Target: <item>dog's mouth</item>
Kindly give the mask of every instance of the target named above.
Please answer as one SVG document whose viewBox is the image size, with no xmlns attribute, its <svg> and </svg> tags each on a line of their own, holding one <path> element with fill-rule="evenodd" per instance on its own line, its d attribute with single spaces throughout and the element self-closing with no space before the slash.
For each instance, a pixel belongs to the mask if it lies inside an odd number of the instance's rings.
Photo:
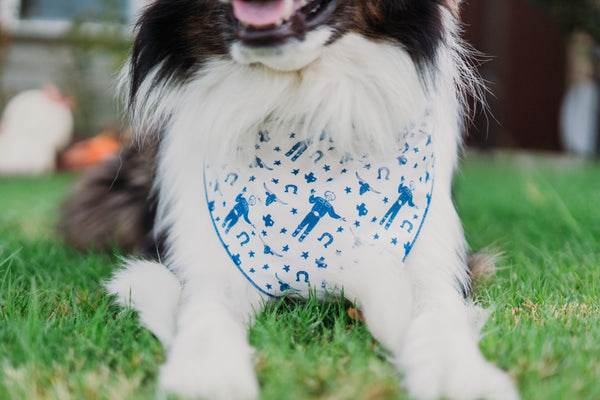
<svg viewBox="0 0 600 400">
<path fill-rule="evenodd" d="M 235 21 L 234 28 L 236 35 L 244 44 L 252 46 L 269 46 L 280 43 L 289 38 L 295 38 L 303 41 L 307 32 L 316 28 L 325 22 L 335 9 L 337 0 L 221 0 L 222 2 L 231 4 L 231 11 Z"/>
</svg>

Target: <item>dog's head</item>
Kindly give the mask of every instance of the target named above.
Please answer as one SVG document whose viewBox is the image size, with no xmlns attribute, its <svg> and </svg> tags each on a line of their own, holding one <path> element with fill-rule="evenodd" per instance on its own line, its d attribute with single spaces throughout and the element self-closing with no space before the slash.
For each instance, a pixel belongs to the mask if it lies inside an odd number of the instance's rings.
<svg viewBox="0 0 600 400">
<path fill-rule="evenodd" d="M 132 57 L 133 67 L 132 95 L 150 71 L 159 68 L 158 78 L 184 79 L 192 74 L 211 58 L 230 57 L 241 64 L 262 64 L 273 69 L 287 71 L 301 69 L 321 56 L 331 45 L 348 33 L 356 33 L 375 41 L 385 41 L 402 47 L 419 67 L 433 62 L 438 46 L 442 43 L 444 35 L 443 10 L 448 10 L 457 16 L 460 0 L 154 0 L 139 21 L 139 32 Z"/>
<path fill-rule="evenodd" d="M 224 29 L 232 33 L 231 54 L 237 62 L 248 63 L 258 62 L 275 69 L 288 70 L 300 69 L 318 57 L 332 43 L 350 31 L 377 40 L 389 40 L 403 46 L 417 61 L 421 62 L 432 57 L 441 38 L 440 4 L 457 9 L 457 0 L 272 0 L 221 0 L 227 4 L 225 10 Z"/>
</svg>

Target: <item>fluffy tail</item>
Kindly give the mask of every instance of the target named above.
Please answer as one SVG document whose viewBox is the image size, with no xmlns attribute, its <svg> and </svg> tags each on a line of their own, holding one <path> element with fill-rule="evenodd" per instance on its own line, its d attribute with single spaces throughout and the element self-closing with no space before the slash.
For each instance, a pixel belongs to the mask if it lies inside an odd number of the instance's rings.
<svg viewBox="0 0 600 400">
<path fill-rule="evenodd" d="M 146 252 L 151 256 L 156 254 L 150 234 L 153 228 L 156 202 L 152 189 L 155 171 L 156 146 L 147 145 L 140 149 L 132 147 L 124 151 L 118 156 L 110 159 L 86 173 L 75 186 L 73 191 L 62 207 L 62 216 L 58 228 L 67 242 L 78 249 L 85 250 L 92 248 L 103 250 L 111 249 L 115 245 L 124 250 Z"/>
<path fill-rule="evenodd" d="M 475 291 L 482 285 L 490 281 L 496 273 L 497 269 L 497 264 L 503 254 L 497 253 L 488 248 L 484 248 L 477 252 L 469 254 L 468 259 L 468 265 L 471 277 L 472 286 Z"/>
<path fill-rule="evenodd" d="M 138 312 L 141 322 L 148 329 L 168 348 L 173 340 L 175 329 L 175 321 L 181 293 L 181 285 L 177 278 L 163 265 L 155 262 L 136 260 L 128 260 L 121 270 L 117 271 L 105 286 L 108 294 L 116 295 L 118 303 L 124 307 L 131 307 Z"/>
</svg>

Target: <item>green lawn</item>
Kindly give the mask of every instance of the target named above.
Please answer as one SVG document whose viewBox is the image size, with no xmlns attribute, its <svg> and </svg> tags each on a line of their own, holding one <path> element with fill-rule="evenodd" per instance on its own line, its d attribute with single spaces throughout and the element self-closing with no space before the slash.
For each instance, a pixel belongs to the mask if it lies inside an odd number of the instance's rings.
<svg viewBox="0 0 600 400">
<path fill-rule="evenodd" d="M 488 246 L 505 253 L 497 276 L 478 290 L 477 297 L 495 310 L 484 330 L 481 347 L 487 358 L 509 371 L 516 380 L 524 399 L 600 399 L 600 165 L 589 163 L 513 157 L 484 158 L 471 155 L 464 164 L 456 183 L 456 198 L 470 244 L 476 249 Z M 149 332 L 141 328 L 133 312 L 121 313 L 103 294 L 99 282 L 109 276 L 118 263 L 117 255 L 79 253 L 62 245 L 52 232 L 60 202 L 75 177 L 63 175 L 30 179 L 0 179 L 0 399 L 153 399 L 158 365 L 165 359 L 162 348 Z M 400 378 L 385 360 L 385 353 L 362 325 L 347 318 L 346 304 L 281 301 L 263 311 L 249 339 L 257 349 L 257 364 L 263 399 L 388 399 L 405 398 L 397 384 Z"/>
</svg>

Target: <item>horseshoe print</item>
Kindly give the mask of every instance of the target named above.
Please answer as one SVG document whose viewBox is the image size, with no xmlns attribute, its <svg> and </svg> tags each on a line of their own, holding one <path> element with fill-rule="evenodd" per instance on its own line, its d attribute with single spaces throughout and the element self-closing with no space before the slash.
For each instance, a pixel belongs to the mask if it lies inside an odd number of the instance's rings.
<svg viewBox="0 0 600 400">
<path fill-rule="evenodd" d="M 328 233 L 323 233 L 323 235 L 317 240 L 320 242 L 322 242 L 325 238 L 329 238 L 328 239 L 324 244 L 325 249 L 326 248 L 333 243 L 334 239 L 332 234 Z"/>
</svg>

